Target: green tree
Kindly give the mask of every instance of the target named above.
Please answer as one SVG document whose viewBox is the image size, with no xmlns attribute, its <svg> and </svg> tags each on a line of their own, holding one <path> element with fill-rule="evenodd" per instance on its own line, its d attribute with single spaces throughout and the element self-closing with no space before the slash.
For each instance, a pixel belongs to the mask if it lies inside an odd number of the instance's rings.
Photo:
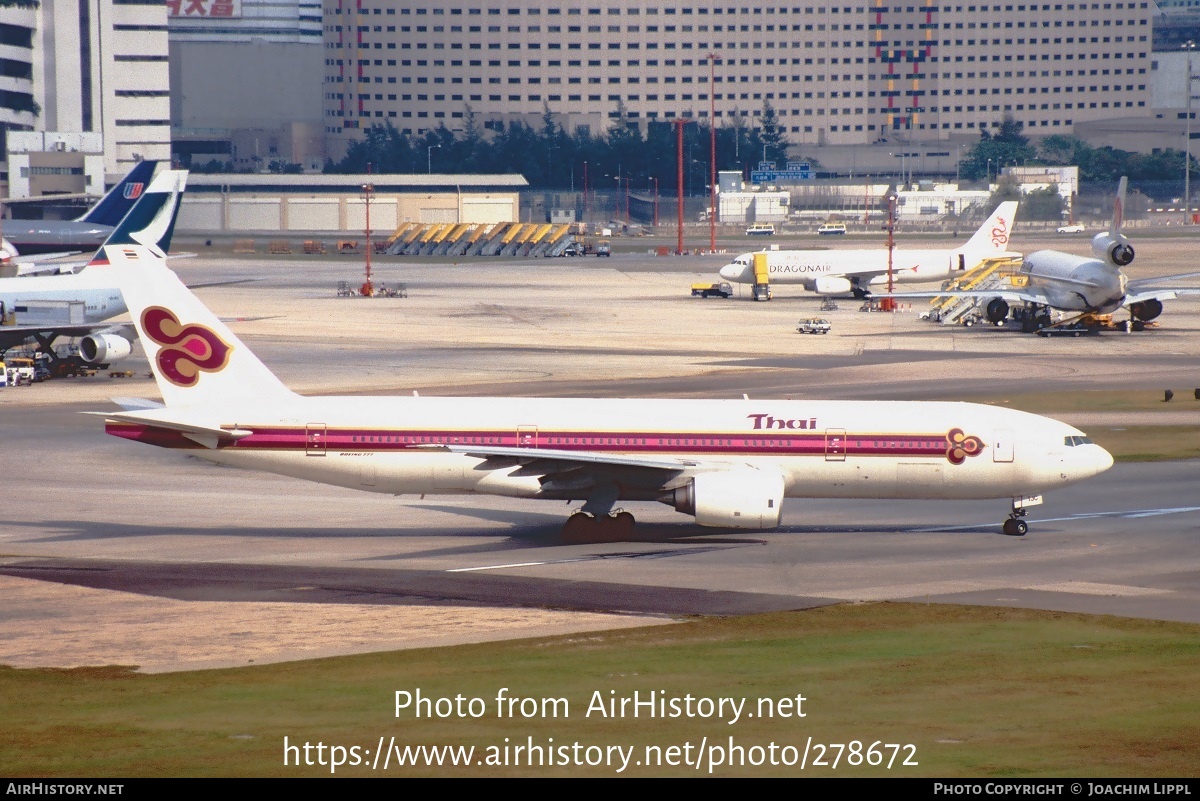
<svg viewBox="0 0 1200 801">
<path fill-rule="evenodd" d="M 767 161 L 774 161 L 780 169 L 784 168 L 788 159 L 788 152 L 790 145 L 785 133 L 785 127 L 780 124 L 775 110 L 769 101 L 764 101 L 761 118 L 761 130 L 760 137 L 761 143 L 765 150 Z"/>
<path fill-rule="evenodd" d="M 1003 166 L 1038 163 L 1037 151 L 1021 132 L 1022 125 L 1007 115 L 993 135 L 985 129 L 981 131 L 980 140 L 968 153 L 959 166 L 962 177 L 972 180 L 998 175 Z"/>
<path fill-rule="evenodd" d="M 1058 191 L 1050 187 L 1040 189 L 1029 192 L 1021 199 L 1020 216 L 1026 219 L 1044 221 L 1056 221 L 1061 220 L 1064 209 L 1064 202 Z"/>
</svg>

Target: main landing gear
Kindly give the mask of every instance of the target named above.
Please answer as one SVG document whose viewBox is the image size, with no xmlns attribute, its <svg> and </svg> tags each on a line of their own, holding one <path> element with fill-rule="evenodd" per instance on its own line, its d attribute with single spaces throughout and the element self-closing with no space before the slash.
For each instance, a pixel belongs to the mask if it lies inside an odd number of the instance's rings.
<svg viewBox="0 0 1200 801">
<path fill-rule="evenodd" d="M 605 514 L 594 515 L 583 511 L 572 514 L 563 525 L 561 535 L 564 542 L 572 543 L 616 542 L 631 539 L 635 531 L 635 520 L 633 515 L 626 511 L 615 510 Z"/>
</svg>

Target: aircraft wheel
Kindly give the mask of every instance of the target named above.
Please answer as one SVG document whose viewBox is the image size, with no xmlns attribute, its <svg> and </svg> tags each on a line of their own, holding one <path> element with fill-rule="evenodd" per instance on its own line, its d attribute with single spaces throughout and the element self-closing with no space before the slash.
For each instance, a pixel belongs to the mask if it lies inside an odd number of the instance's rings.
<svg viewBox="0 0 1200 801">
<path fill-rule="evenodd" d="M 585 513 L 578 512 L 571 515 L 564 524 L 561 531 L 561 537 L 564 543 L 575 544 L 594 541 L 601 528 L 595 517 Z"/>
<path fill-rule="evenodd" d="M 633 515 L 628 512 L 623 511 L 609 519 L 609 527 L 614 540 L 621 541 L 631 539 L 635 532 L 635 519 Z"/>
<path fill-rule="evenodd" d="M 1006 535 L 1011 536 L 1024 536 L 1028 530 L 1028 524 L 1023 520 L 1015 518 L 1008 518 L 1003 525 L 1003 530 Z"/>
</svg>

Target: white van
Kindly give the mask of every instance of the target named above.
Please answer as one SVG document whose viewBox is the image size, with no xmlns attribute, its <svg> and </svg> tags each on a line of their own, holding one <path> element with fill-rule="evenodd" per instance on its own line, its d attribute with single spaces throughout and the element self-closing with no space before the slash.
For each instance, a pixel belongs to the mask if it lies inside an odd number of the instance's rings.
<svg viewBox="0 0 1200 801">
<path fill-rule="evenodd" d="M 769 236 L 775 234 L 775 228 L 773 224 L 765 223 L 753 223 L 746 229 L 745 233 L 752 236 L 757 235 L 762 235 Z"/>
</svg>

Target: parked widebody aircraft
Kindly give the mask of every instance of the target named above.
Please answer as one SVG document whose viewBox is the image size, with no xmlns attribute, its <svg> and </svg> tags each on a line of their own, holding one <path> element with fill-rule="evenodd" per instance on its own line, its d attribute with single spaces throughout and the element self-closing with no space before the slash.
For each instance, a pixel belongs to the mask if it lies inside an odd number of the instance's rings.
<svg viewBox="0 0 1200 801">
<path fill-rule="evenodd" d="M 1197 272 L 1157 278 L 1130 281 L 1121 268 L 1133 263 L 1135 250 L 1122 232 L 1127 178 L 1120 179 L 1110 230 L 1095 236 L 1092 241 L 1093 256 L 1078 256 L 1054 250 L 1041 250 L 1025 256 L 1015 284 L 1001 288 L 914 293 L 895 293 L 894 297 L 934 297 L 957 296 L 986 298 L 985 315 L 990 322 L 1002 323 L 1010 313 L 1010 304 L 1019 303 L 1026 306 L 1020 317 L 1024 331 L 1029 332 L 1072 322 L 1087 314 L 1111 314 L 1125 308 L 1130 313 L 1129 328 L 1139 329 L 1147 322 L 1155 319 L 1163 312 L 1163 302 L 1179 295 L 1200 293 L 1200 289 L 1164 286 L 1165 282 L 1200 276 Z M 1055 323 L 1050 316 L 1051 310 L 1075 314 Z"/>
<path fill-rule="evenodd" d="M 165 402 L 128 401 L 123 412 L 100 412 L 111 435 L 184 452 L 210 461 L 379 493 L 492 495 L 583 503 L 564 525 L 565 538 L 622 536 L 632 532 L 633 516 L 619 504 L 658 501 L 694 517 L 701 526 L 765 530 L 779 525 L 784 498 L 1008 499 L 1012 509 L 1003 529 L 1014 536 L 1026 533 L 1025 511 L 1044 492 L 1094 476 L 1111 466 L 1113 458 L 1074 427 L 1047 418 L 1008 409 L 964 403 L 743 400 L 660 400 L 398 397 L 302 397 L 290 391 L 247 346 L 182 284 L 155 249 L 137 244 L 135 234 L 123 224 L 102 249 L 103 270 L 120 285 Z M 155 182 L 174 180 L 166 172 Z"/>
<path fill-rule="evenodd" d="M 130 325 L 105 322 L 127 311 L 120 290 L 109 275 L 94 266 L 103 261 L 103 254 L 97 254 L 86 268 L 74 273 L 0 278 L 0 357 L 8 350 L 34 339 L 44 352 L 54 357 L 53 344 L 58 337 L 79 337 L 79 358 L 88 365 L 110 364 L 128 356 L 131 351 L 133 335 Z M 170 190 L 138 192 L 139 199 L 124 220 L 137 231 L 138 243 L 165 255 L 171 240 L 184 177 L 159 185 L 170 186 Z"/>
<path fill-rule="evenodd" d="M 3 235 L 21 256 L 49 253 L 93 251 L 102 244 L 133 206 L 151 180 L 157 166 L 158 161 L 143 161 L 136 164 L 123 180 L 106 193 L 102 199 L 85 214 L 74 220 L 32 220 L 8 219 L 3 221 Z"/>
<path fill-rule="evenodd" d="M 769 284 L 802 284 L 805 289 L 824 295 L 852 294 L 858 297 L 867 297 L 873 288 L 886 287 L 889 255 L 887 248 L 877 248 L 861 250 L 788 250 L 766 251 Z M 892 280 L 901 283 L 941 281 L 971 269 L 987 258 L 998 258 L 1018 255 L 1007 252 L 1018 202 L 1009 201 L 1000 204 L 995 211 L 963 246 L 951 249 L 910 250 L 895 248 L 892 253 Z M 756 283 L 752 253 L 743 253 L 720 270 L 721 277 L 728 281 L 747 284 Z"/>
</svg>

